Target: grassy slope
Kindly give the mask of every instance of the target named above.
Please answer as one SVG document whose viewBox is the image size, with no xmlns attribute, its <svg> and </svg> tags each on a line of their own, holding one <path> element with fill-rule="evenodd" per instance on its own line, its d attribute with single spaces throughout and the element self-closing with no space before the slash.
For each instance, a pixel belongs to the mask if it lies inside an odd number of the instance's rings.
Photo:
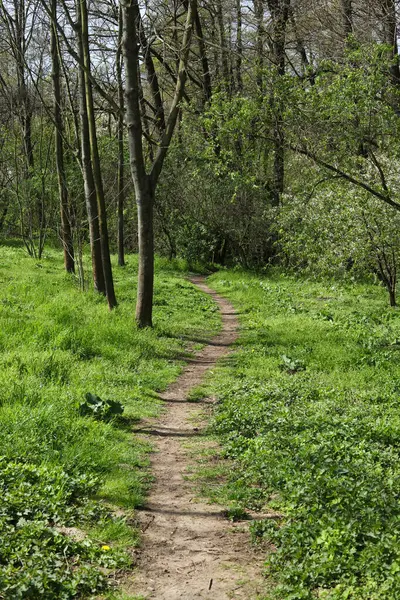
<svg viewBox="0 0 400 600">
<path fill-rule="evenodd" d="M 234 303 L 239 311 L 242 328 L 241 347 L 228 363 L 220 366 L 210 384 L 220 400 L 215 426 L 223 442 L 225 454 L 240 463 L 240 468 L 231 470 L 228 484 L 214 484 L 214 496 L 230 504 L 233 515 L 245 507 L 274 509 L 283 517 L 254 524 L 253 532 L 256 539 L 262 538 L 275 549 L 267 556 L 267 572 L 275 583 L 271 595 L 287 600 L 304 598 L 390 600 L 400 597 L 400 313 L 388 308 L 386 294 L 380 287 L 310 282 L 283 277 L 270 279 L 237 272 L 220 272 L 209 279 L 210 284 Z"/>
<path fill-rule="evenodd" d="M 136 542 L 135 533 L 123 518 L 115 519 L 104 508 L 104 502 L 129 510 L 140 504 L 147 478 L 145 448 L 130 432 L 131 426 L 142 417 L 156 414 L 161 406 L 154 391 L 162 389 L 178 375 L 186 339 L 204 332 L 204 322 L 210 334 L 219 327 L 219 317 L 211 301 L 185 281 L 181 265 L 158 261 L 155 291 L 155 330 L 138 331 L 133 323 L 136 267 L 135 257 L 129 258 L 129 267 L 115 270 L 116 292 L 120 306 L 112 313 L 108 312 L 104 299 L 92 292 L 82 293 L 63 271 L 61 254 L 50 250 L 38 264 L 18 249 L 2 246 L 0 250 L 0 430 L 1 440 L 0 485 L 3 501 L 0 511 L 0 537 L 5 541 L 0 549 L 0 598 L 70 598 L 90 595 L 106 585 L 104 574 L 129 564 L 122 549 Z M 121 402 L 125 405 L 124 417 L 118 426 L 79 416 L 78 407 L 87 392 Z M 82 541 L 72 541 L 58 531 L 60 526 L 72 526 L 89 531 L 89 537 Z"/>
</svg>

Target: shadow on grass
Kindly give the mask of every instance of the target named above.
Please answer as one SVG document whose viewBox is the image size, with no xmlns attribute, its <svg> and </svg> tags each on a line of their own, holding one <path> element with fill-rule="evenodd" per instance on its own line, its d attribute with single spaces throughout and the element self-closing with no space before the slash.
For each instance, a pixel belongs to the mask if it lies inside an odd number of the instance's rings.
<svg viewBox="0 0 400 600">
<path fill-rule="evenodd" d="M 121 416 L 119 417 L 114 422 L 114 426 L 119 429 L 123 431 L 129 432 L 134 431 L 133 427 L 138 424 L 141 420 L 141 417 Z"/>
<path fill-rule="evenodd" d="M 133 429 L 133 433 L 137 433 L 159 437 L 180 437 L 184 438 L 193 437 L 201 437 L 205 435 L 204 432 L 193 428 L 191 429 L 185 429 L 169 428 L 160 426 L 150 428 L 146 427 Z"/>
</svg>

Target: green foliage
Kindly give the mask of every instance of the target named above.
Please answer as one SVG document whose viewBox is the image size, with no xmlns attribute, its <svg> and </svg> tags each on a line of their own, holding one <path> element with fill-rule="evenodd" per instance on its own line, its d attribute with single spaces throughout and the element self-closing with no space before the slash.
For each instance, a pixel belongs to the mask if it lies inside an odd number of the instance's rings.
<svg viewBox="0 0 400 600">
<path fill-rule="evenodd" d="M 226 94 L 216 93 L 204 114 L 200 115 L 189 107 L 184 110 L 179 139 L 174 140 L 166 160 L 166 165 L 160 180 L 156 209 L 156 222 L 162 242 L 161 250 L 185 257 L 189 262 L 198 261 L 221 264 L 228 261 L 248 266 L 259 265 L 268 260 L 271 246 L 269 201 L 270 175 L 269 170 L 270 146 L 254 136 L 254 129 L 262 119 L 265 110 L 254 99 L 238 97 L 227 99 Z"/>
<path fill-rule="evenodd" d="M 242 507 L 233 505 L 229 507 L 228 508 L 224 514 L 230 521 L 235 522 L 245 520 L 247 520 L 249 517 L 245 510 Z"/>
<path fill-rule="evenodd" d="M 0 596 L 12 600 L 26 598 L 64 599 L 96 596 L 112 584 L 114 571 L 129 566 L 126 549 L 138 542 L 138 532 L 122 518 L 113 517 L 109 506 L 128 511 L 141 504 L 149 478 L 146 457 L 149 447 L 132 434 L 132 425 L 144 416 L 156 415 L 161 403 L 155 392 L 164 388 L 179 374 L 188 339 L 216 331 L 220 321 L 211 299 L 200 293 L 184 278 L 186 265 L 181 261 L 171 263 L 157 258 L 155 330 L 138 330 L 134 323 L 136 257 L 129 256 L 127 268 L 115 270 L 116 286 L 121 305 L 109 314 L 102 298 L 93 292 L 81 293 L 71 277 L 64 274 L 61 253 L 50 251 L 36 264 L 19 248 L 1 245 L 0 281 L 2 289 L 0 304 L 0 432 L 1 437 L 0 488 L 2 499 L 0 510 Z M 83 408 L 78 407 L 89 388 L 92 392 Z M 119 413 L 117 422 L 108 422 L 114 413 Z M 204 314 L 207 318 L 207 328 L 204 332 Z M 96 416 L 88 419 L 82 412 Z"/>
<path fill-rule="evenodd" d="M 79 413 L 83 416 L 90 416 L 98 420 L 109 421 L 122 414 L 124 410 L 124 408 L 120 402 L 111 400 L 102 400 L 100 397 L 90 393 L 85 394 L 85 401 L 79 405 Z"/>
<path fill-rule="evenodd" d="M 294 359 L 289 357 L 285 355 L 284 355 L 280 358 L 282 358 L 282 362 L 279 366 L 280 369 L 292 374 L 297 372 L 304 371 L 306 368 L 305 364 L 300 360 Z"/>
<path fill-rule="evenodd" d="M 348 44 L 342 62 L 323 61 L 311 86 L 308 80 L 285 76 L 281 82 L 280 99 L 284 114 L 286 142 L 292 152 L 286 154 L 288 175 L 281 209 L 276 222 L 277 249 L 283 264 L 297 270 L 305 270 L 310 274 L 351 277 L 365 277 L 375 273 L 390 291 L 394 291 L 400 255 L 398 241 L 399 211 L 388 203 L 397 202 L 400 195 L 397 175 L 399 166 L 399 121 L 398 117 L 399 93 L 389 74 L 391 61 L 389 48 L 380 44 L 368 44 L 361 46 L 354 40 Z"/>
<path fill-rule="evenodd" d="M 8 599 L 31 598 L 67 599 L 91 594 L 108 586 L 106 571 L 129 566 L 129 559 L 123 552 L 103 549 L 98 543 L 86 536 L 78 542 L 64 533 L 60 525 L 72 525 L 102 519 L 112 521 L 113 517 L 107 513 L 104 507 L 89 499 L 99 487 L 100 479 L 84 473 L 67 473 L 62 467 L 10 461 L 0 458 L 0 490 L 2 498 L 0 513 L 0 534 L 2 541 L 0 552 L 0 587 L 3 597 Z"/>
<path fill-rule="evenodd" d="M 310 276 L 326 276 L 349 280 L 372 279 L 377 277 L 384 282 L 391 276 L 395 279 L 400 260 L 400 247 L 397 233 L 400 223 L 400 215 L 398 211 L 371 197 L 367 194 L 336 183 L 328 178 L 314 190 L 316 171 L 309 168 L 301 173 L 304 185 L 294 188 L 291 194 L 286 194 L 284 204 L 280 209 L 278 231 L 280 256 L 288 271 L 296 272 L 300 270 Z"/>
<path fill-rule="evenodd" d="M 265 92 L 261 99 L 255 93 L 227 98 L 226 94 L 215 92 L 204 113 L 185 106 L 179 136 L 172 146 L 160 184 L 156 219 L 162 251 L 194 260 L 259 268 L 271 263 L 317 275 L 363 278 L 377 275 L 389 289 L 394 287 L 399 263 L 398 211 L 383 201 L 399 202 L 400 192 L 398 175 L 400 151 L 399 91 L 390 75 L 391 59 L 390 47 L 377 43 L 360 44 L 354 39 L 348 41 L 340 60 L 322 60 L 313 74 L 311 65 L 300 78 L 291 72 L 279 77 L 276 70 L 266 67 L 263 73 Z M 285 169 L 284 191 L 279 209 L 270 205 L 274 179 L 274 126 L 281 121 Z"/>
<path fill-rule="evenodd" d="M 266 571 L 275 583 L 271 596 L 284 599 L 312 599 L 393 600 L 400 592 L 400 524 L 400 462 L 399 441 L 400 431 L 398 341 L 400 337 L 400 315 L 386 307 L 383 291 L 378 286 L 306 281 L 285 276 L 257 277 L 242 273 L 222 272 L 211 277 L 212 285 L 234 302 L 242 319 L 241 347 L 226 365 L 219 366 L 210 391 L 219 397 L 214 427 L 222 440 L 226 457 L 238 463 L 236 468 L 229 467 L 229 482 L 218 489 L 219 500 L 231 505 L 277 513 L 276 518 L 255 522 L 252 526 L 254 540 L 264 539 L 272 549 L 267 557 Z M 293 359 L 282 362 L 282 356 L 294 357 L 308 368 L 294 373 L 286 367 Z"/>
</svg>

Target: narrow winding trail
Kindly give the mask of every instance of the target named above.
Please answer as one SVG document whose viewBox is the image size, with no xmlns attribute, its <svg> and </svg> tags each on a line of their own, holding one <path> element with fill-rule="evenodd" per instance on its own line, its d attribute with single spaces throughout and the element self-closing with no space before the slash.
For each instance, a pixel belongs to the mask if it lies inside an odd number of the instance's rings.
<svg viewBox="0 0 400 600">
<path fill-rule="evenodd" d="M 213 367 L 216 361 L 230 352 L 230 346 L 237 338 L 238 323 L 233 306 L 204 284 L 204 278 L 196 277 L 191 280 L 198 288 L 212 296 L 220 309 L 223 323 L 222 332 L 211 340 L 190 362 L 179 378 L 161 397 L 165 402 L 165 411 L 159 419 L 142 423 L 137 432 L 150 439 L 155 448 L 152 460 L 152 469 L 155 479 L 144 509 L 138 512 L 142 534 L 142 547 L 139 553 L 137 573 L 128 591 L 135 596 L 159 600 L 167 600 L 207 598 L 214 600 L 224 600 L 232 598 L 255 600 L 262 591 L 262 556 L 256 554 L 249 544 L 249 533 L 245 523 L 232 523 L 225 518 L 222 507 L 198 501 L 194 484 L 185 477 L 192 460 L 184 446 L 187 441 L 201 435 L 201 431 L 193 421 L 199 414 L 199 403 L 188 402 L 187 397 L 190 390 L 200 384 L 207 370 Z"/>
</svg>

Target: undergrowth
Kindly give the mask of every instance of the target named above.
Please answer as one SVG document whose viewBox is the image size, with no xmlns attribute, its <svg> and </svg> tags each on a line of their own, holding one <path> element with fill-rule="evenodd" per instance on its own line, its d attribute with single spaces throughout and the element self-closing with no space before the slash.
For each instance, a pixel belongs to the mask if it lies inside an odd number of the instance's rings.
<svg viewBox="0 0 400 600">
<path fill-rule="evenodd" d="M 82 294 L 73 278 L 64 273 L 61 253 L 49 250 L 40 262 L 32 261 L 21 249 L 3 246 L 0 250 L 0 425 L 0 491 L 2 499 L 0 509 L 0 598 L 13 600 L 29 598 L 64 599 L 96 596 L 109 587 L 117 572 L 129 568 L 129 548 L 137 544 L 137 533 L 131 524 L 130 511 L 141 504 L 148 479 L 146 453 L 149 448 L 131 433 L 140 418 L 157 414 L 161 404 L 155 391 L 161 390 L 178 375 L 189 341 L 219 328 L 219 317 L 211 300 L 186 281 L 184 265 L 158 260 L 156 272 L 154 330 L 138 330 L 134 324 L 136 258 L 129 256 L 126 269 L 114 268 L 118 307 L 112 313 L 108 312 L 104 298 L 91 291 Z M 94 414 L 81 409 L 88 397 L 98 399 L 107 409 Z M 112 416 L 109 407 L 125 407 L 122 415 Z M 204 321 L 209 331 L 204 333 Z"/>
<path fill-rule="evenodd" d="M 240 345 L 235 354 L 218 368 L 209 383 L 209 391 L 219 398 L 213 427 L 222 441 L 225 458 L 229 458 L 228 481 L 212 484 L 213 499 L 243 510 L 249 508 L 271 513 L 276 517 L 254 522 L 252 526 L 253 539 L 267 544 L 266 572 L 272 582 L 270 596 L 284 600 L 316 599 L 391 600 L 400 597 L 400 317 L 398 310 L 388 309 L 385 292 L 377 286 L 311 282 L 282 276 L 270 278 L 235 272 L 221 272 L 211 277 L 210 284 L 234 303 L 238 310 L 242 328 Z M 231 468 L 232 459 L 239 468 Z"/>
</svg>

